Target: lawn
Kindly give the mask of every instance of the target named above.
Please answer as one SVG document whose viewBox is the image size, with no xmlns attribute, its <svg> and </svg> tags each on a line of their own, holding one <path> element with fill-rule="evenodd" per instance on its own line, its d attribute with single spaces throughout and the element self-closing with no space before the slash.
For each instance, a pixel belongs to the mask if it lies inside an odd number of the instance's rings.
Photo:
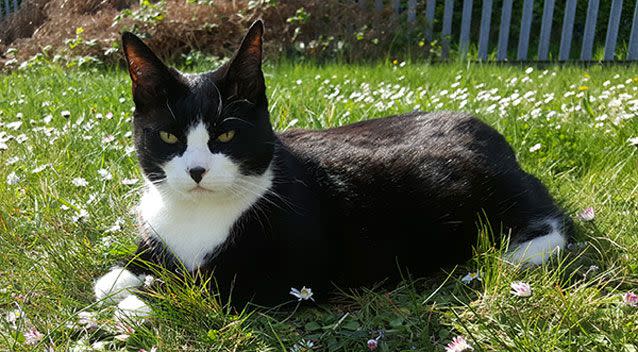
<svg viewBox="0 0 638 352">
<path fill-rule="evenodd" d="M 406 281 L 391 292 L 368 290 L 345 292 L 335 304 L 299 308 L 293 312 L 261 309 L 237 313 L 219 306 L 214 296 L 188 279 L 181 281 L 159 272 L 166 285 L 152 287 L 145 293 L 155 313 L 147 321 L 116 323 L 111 305 L 94 304 L 92 281 L 119 261 L 126 260 L 135 250 L 134 208 L 143 185 L 132 146 L 131 129 L 132 105 L 128 75 L 120 70 L 63 69 L 51 64 L 0 76 L 0 350 L 130 350 L 273 351 L 366 351 L 369 338 L 378 340 L 378 351 L 442 351 L 455 336 L 462 336 L 478 351 L 638 351 L 638 307 L 632 305 L 630 292 L 638 292 L 638 66 L 537 68 L 464 64 L 429 65 L 399 62 L 375 65 L 299 65 L 283 63 L 265 66 L 273 125 L 279 130 L 296 127 L 323 128 L 415 110 L 459 110 L 471 112 L 503 133 L 514 148 L 524 168 L 540 178 L 576 221 L 578 233 L 575 243 L 545 267 L 519 268 L 503 261 L 499 250 L 483 241 L 476 249 L 475 258 L 461 267 L 443 269 L 438 276 Z M 512 295 L 510 285 L 518 280 L 531 285 L 530 297 Z M 471 272 L 479 276 L 467 284 L 461 279 Z M 591 206 L 595 216 L 583 216 L 582 211 Z M 485 240 L 488 231 L 476 232 Z M 282 299 L 295 299 L 282 291 Z"/>
</svg>

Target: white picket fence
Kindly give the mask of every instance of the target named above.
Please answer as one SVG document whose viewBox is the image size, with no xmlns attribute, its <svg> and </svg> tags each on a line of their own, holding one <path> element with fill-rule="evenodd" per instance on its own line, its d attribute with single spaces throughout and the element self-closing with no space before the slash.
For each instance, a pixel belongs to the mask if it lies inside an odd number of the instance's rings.
<svg viewBox="0 0 638 352">
<path fill-rule="evenodd" d="M 532 29 L 534 0 L 516 0 L 516 6 L 522 6 L 522 15 L 520 19 L 520 29 L 515 61 L 547 61 L 550 56 L 550 40 L 556 0 L 544 0 L 538 43 L 537 57 L 530 58 L 528 54 Z M 486 61 L 490 53 L 489 38 L 493 14 L 500 14 L 500 23 L 495 61 L 513 61 L 508 55 L 513 0 L 503 0 L 501 9 L 493 9 L 493 0 L 482 0 L 480 27 L 477 44 L 479 60 Z M 454 0 L 424 0 L 426 3 L 424 17 L 426 24 L 425 37 L 429 41 L 440 37 L 442 48 L 443 59 L 449 58 L 451 36 L 453 23 Z M 611 2 L 611 6 L 604 45 L 604 61 L 618 60 L 616 50 L 621 16 L 623 9 L 623 0 L 602 0 Z M 570 60 L 577 0 L 564 0 L 564 11 L 558 56 L 553 58 L 559 61 Z M 600 0 L 588 0 L 585 24 L 579 59 L 581 61 L 591 61 L 599 12 Z M 462 12 L 458 45 L 460 57 L 465 60 L 472 40 L 470 31 L 472 19 L 473 0 L 463 0 Z M 619 60 L 638 61 L 638 0 L 633 10 L 633 17 L 626 57 Z M 417 0 L 389 0 L 389 5 L 396 14 L 405 13 L 408 23 L 417 23 Z M 444 6 L 441 32 L 435 37 L 433 26 L 436 6 Z M 374 0 L 373 8 L 377 11 L 382 11 L 386 6 L 383 0 Z M 359 6 L 367 11 L 372 5 L 369 0 L 358 0 Z"/>
<path fill-rule="evenodd" d="M 1 22 L 4 17 L 8 17 L 11 13 L 16 11 L 19 7 L 20 3 L 18 0 L 11 0 L 13 1 L 7 0 L 0 0 L 0 12 L 0 20 Z"/>
</svg>

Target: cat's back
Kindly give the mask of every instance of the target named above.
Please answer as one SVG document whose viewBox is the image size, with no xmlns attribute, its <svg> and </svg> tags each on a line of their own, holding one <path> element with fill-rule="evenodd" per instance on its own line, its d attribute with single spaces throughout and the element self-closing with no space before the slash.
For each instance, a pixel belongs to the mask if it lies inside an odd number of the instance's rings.
<svg viewBox="0 0 638 352">
<path fill-rule="evenodd" d="M 392 173 L 415 171 L 415 166 L 443 160 L 451 166 L 462 165 L 469 167 L 494 166 L 494 162 L 509 167 L 516 167 L 515 157 L 512 150 L 501 135 L 492 128 L 469 114 L 454 112 L 438 112 L 432 113 L 414 112 L 409 114 L 368 120 L 340 127 L 323 130 L 290 130 L 280 134 L 280 139 L 294 154 L 307 163 L 315 163 L 323 169 L 343 169 L 355 172 L 360 168 L 368 169 L 378 167 Z"/>
</svg>

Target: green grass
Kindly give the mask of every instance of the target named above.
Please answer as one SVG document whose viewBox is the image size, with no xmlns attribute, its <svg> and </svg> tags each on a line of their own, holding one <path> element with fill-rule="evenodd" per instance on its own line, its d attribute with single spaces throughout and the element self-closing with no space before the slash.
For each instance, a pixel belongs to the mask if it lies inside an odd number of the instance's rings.
<svg viewBox="0 0 638 352">
<path fill-rule="evenodd" d="M 284 64 L 266 67 L 273 126 L 280 130 L 290 127 L 322 128 L 414 110 L 460 110 L 472 112 L 502 132 L 514 148 L 524 168 L 539 177 L 576 220 L 579 244 L 543 267 L 523 268 L 504 263 L 498 250 L 488 244 L 480 245 L 472 261 L 427 279 L 408 280 L 391 292 L 363 290 L 345 293 L 339 302 L 291 312 L 258 310 L 238 315 L 220 307 L 214 296 L 190 280 L 181 281 L 159 272 L 166 285 L 146 293 L 156 313 L 124 342 L 112 338 L 119 333 L 112 318 L 113 306 L 94 304 L 92 281 L 119 261 L 128 259 L 135 248 L 134 216 L 131 211 L 140 195 L 141 181 L 133 185 L 121 184 L 124 179 L 142 179 L 132 150 L 130 85 L 125 71 L 68 71 L 51 65 L 0 76 L 0 141 L 7 145 L 0 155 L 0 350 L 39 351 L 49 345 L 60 351 L 109 340 L 108 348 L 132 350 L 157 346 L 160 351 L 188 350 L 223 351 L 289 351 L 301 341 L 313 341 L 315 351 L 366 351 L 366 341 L 383 333 L 378 351 L 441 351 L 454 336 L 461 335 L 478 351 L 637 351 L 638 309 L 623 303 L 622 294 L 638 290 L 638 149 L 627 140 L 638 135 L 638 67 L 553 67 L 525 72 L 525 68 L 505 66 L 420 65 L 409 63 L 404 66 L 303 66 Z M 84 330 L 74 325 L 79 311 L 95 312 L 98 328 Z M 528 299 L 511 295 L 509 286 L 514 281 L 529 282 L 534 293 Z M 26 345 L 23 334 L 33 326 L 45 335 L 38 346 Z M 576 214 L 590 205 L 597 212 L 594 222 L 578 220 Z M 482 280 L 465 285 L 459 279 L 469 272 L 479 272 Z M 19 307 L 26 315 L 9 324 L 5 316 Z M 106 168 L 113 179 L 102 180 L 97 170 Z M 74 186 L 73 179 L 81 177 L 89 183 L 84 187 Z M 20 180 L 13 184 L 5 182 L 15 175 Z M 61 116 L 66 109 L 71 117 Z"/>
</svg>

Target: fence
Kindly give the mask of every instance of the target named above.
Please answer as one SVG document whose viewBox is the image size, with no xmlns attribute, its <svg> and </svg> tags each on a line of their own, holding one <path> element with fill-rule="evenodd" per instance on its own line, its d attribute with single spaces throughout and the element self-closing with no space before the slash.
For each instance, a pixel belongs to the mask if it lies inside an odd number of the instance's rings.
<svg viewBox="0 0 638 352">
<path fill-rule="evenodd" d="M 505 61 L 515 59 L 519 61 L 543 61 L 552 60 L 565 61 L 569 60 L 592 61 L 594 49 L 604 44 L 604 53 L 601 58 L 604 61 L 623 60 L 638 61 L 638 0 L 633 9 L 625 7 L 625 11 L 633 11 L 633 16 L 629 18 L 630 28 L 621 28 L 625 32 L 629 31 L 629 39 L 623 42 L 623 53 L 617 53 L 618 36 L 622 15 L 626 18 L 628 14 L 623 12 L 623 0 L 603 0 L 604 7 L 609 9 L 609 14 L 604 39 L 604 43 L 596 42 L 597 24 L 599 17 L 601 0 L 588 0 L 586 11 L 578 19 L 583 25 L 578 28 L 577 36 L 582 40 L 579 53 L 572 49 L 576 16 L 577 0 L 564 0 L 562 10 L 562 27 L 559 34 L 552 30 L 553 23 L 559 21 L 555 18 L 556 0 L 544 0 L 540 22 L 540 30 L 537 37 L 533 36 L 532 24 L 535 19 L 538 24 L 539 7 L 534 12 L 534 0 L 516 0 L 517 5 L 522 9 L 515 8 L 520 14 L 520 22 L 515 24 L 519 27 L 517 48 L 515 52 L 509 46 L 510 37 L 515 36 L 511 31 L 514 0 L 502 0 L 500 8 L 495 10 L 493 0 L 482 0 L 478 38 L 471 38 L 472 15 L 474 8 L 474 0 L 462 0 L 458 48 L 459 55 L 463 59 L 467 58 L 472 39 L 476 40 L 477 58 L 483 61 L 488 60 Z M 414 0 L 390 0 L 390 5 L 395 14 L 405 15 L 409 24 L 414 24 L 419 20 L 425 20 L 425 38 L 429 41 L 439 39 L 441 44 L 441 54 L 444 59 L 449 57 L 454 17 L 459 18 L 455 11 L 455 0 L 425 0 L 425 5 Z M 379 12 L 385 8 L 383 0 L 374 0 L 374 5 L 366 0 L 359 0 L 360 7 L 366 10 L 373 5 L 374 9 Z M 494 10 L 501 15 L 498 30 L 492 27 Z M 531 58 L 529 54 L 531 42 L 537 44 L 536 56 Z M 551 40 L 553 33 L 560 36 L 560 43 L 557 47 Z M 498 37 L 496 45 L 490 52 L 490 37 Z M 434 33 L 435 23 L 441 28 L 439 33 Z M 439 18 L 435 18 L 435 14 L 443 15 Z"/>
<path fill-rule="evenodd" d="M 16 12 L 19 7 L 21 1 L 15 0 L 9 1 L 11 0 L 0 0 L 0 21 L 6 17 L 8 17 L 12 12 Z"/>
</svg>

